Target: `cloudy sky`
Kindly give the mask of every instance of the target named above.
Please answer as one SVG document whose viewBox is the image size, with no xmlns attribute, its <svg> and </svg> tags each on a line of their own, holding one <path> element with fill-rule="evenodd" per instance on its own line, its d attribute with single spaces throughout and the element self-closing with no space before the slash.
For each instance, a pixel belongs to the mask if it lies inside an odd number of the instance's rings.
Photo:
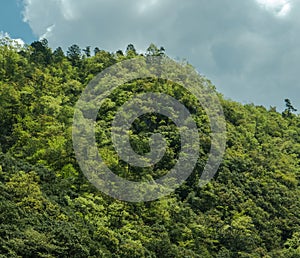
<svg viewBox="0 0 300 258">
<path fill-rule="evenodd" d="M 300 110 L 300 0 L 148 0 L 5 0 L 0 3 L 1 10 L 0 29 L 3 33 L 7 32 L 14 38 L 21 38 L 28 43 L 35 39 L 46 37 L 49 41 L 51 47 L 61 46 L 65 49 L 75 43 L 83 47 L 90 45 L 99 47 L 108 51 L 124 50 L 129 43 L 133 43 L 138 50 L 144 51 L 152 43 L 165 47 L 168 55 L 174 58 L 185 59 L 197 68 L 199 72 L 209 78 L 226 97 L 245 103 L 254 103 L 258 105 L 275 106 L 280 110 L 284 107 L 284 98 L 290 98 L 294 106 Z"/>
</svg>

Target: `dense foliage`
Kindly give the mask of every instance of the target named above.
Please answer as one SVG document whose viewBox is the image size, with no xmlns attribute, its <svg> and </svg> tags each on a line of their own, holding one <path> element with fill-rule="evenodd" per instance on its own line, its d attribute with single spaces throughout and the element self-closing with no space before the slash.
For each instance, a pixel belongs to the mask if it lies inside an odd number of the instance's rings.
<svg viewBox="0 0 300 258">
<path fill-rule="evenodd" d="M 104 156 L 107 163 L 119 175 L 133 179 L 145 176 L 159 177 L 176 162 L 180 138 L 174 124 L 166 118 L 155 114 L 150 114 L 135 121 L 132 128 L 132 145 L 136 152 L 142 154 L 148 151 L 147 130 L 163 131 L 168 140 L 168 150 L 159 166 L 151 170 L 131 168 L 118 159 L 111 145 L 108 128 L 117 108 L 134 93 L 157 87 L 178 98 L 192 113 L 201 132 L 201 149 L 196 169 L 184 185 L 171 195 L 160 200 L 143 203 L 128 203 L 115 200 L 101 193 L 89 183 L 80 170 L 75 158 L 72 145 L 72 123 L 75 104 L 86 85 L 99 72 L 115 63 L 138 56 L 133 45 L 129 45 L 125 53 L 119 51 L 112 53 L 96 48 L 93 54 L 89 46 L 82 51 L 77 45 L 70 46 L 66 54 L 60 47 L 53 51 L 48 46 L 46 40 L 35 42 L 29 46 L 19 47 L 4 38 L 0 45 L 0 224 L 0 257 L 220 257 L 276 257 L 293 258 L 300 257 L 300 163 L 300 119 L 291 103 L 286 99 L 287 109 L 281 114 L 273 107 L 268 109 L 250 104 L 244 105 L 225 99 L 219 94 L 227 122 L 227 146 L 224 159 L 214 180 L 202 188 L 198 187 L 198 182 L 210 145 L 209 128 L 206 115 L 191 96 L 175 85 L 162 81 L 135 81 L 125 86 L 112 94 L 99 114 L 98 127 L 99 152 Z M 145 55 L 164 55 L 164 49 L 151 45 Z"/>
</svg>

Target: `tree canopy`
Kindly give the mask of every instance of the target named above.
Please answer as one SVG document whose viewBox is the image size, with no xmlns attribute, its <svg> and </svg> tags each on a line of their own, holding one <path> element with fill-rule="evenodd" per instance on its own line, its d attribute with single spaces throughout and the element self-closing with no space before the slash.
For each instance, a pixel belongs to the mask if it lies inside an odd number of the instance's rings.
<svg viewBox="0 0 300 258">
<path fill-rule="evenodd" d="M 174 123 L 164 116 L 152 113 L 142 116 L 134 122 L 130 130 L 131 144 L 134 150 L 141 155 L 149 152 L 149 133 L 163 133 L 167 140 L 167 151 L 160 163 L 151 168 L 134 168 L 119 159 L 110 139 L 111 122 L 118 108 L 136 93 L 152 91 L 165 92 L 179 100 L 191 113 L 199 129 L 200 142 L 199 157 L 195 170 L 188 180 L 173 193 L 160 200 L 142 203 L 128 203 L 116 200 L 101 193 L 85 178 L 76 161 L 72 144 L 72 124 L 75 104 L 86 85 L 100 72 L 114 64 L 140 55 L 131 43 L 124 52 L 119 50 L 114 53 L 96 48 L 93 56 L 89 46 L 82 51 L 78 45 L 72 45 L 65 54 L 61 47 L 53 51 L 45 40 L 34 42 L 29 46 L 17 47 L 6 40 L 0 42 L 0 222 L 0 257 L 216 257 L 272 257 L 293 258 L 300 257 L 300 118 L 289 99 L 285 100 L 287 108 L 282 114 L 275 109 L 249 104 L 245 105 L 226 99 L 218 92 L 225 114 L 227 129 L 227 141 L 224 159 L 214 179 L 203 187 L 199 187 L 198 181 L 206 161 L 210 145 L 210 128 L 207 115 L 191 94 L 179 86 L 167 81 L 155 79 L 135 80 L 122 86 L 110 94 L 98 115 L 96 135 L 99 152 L 113 172 L 132 181 L 160 177 L 175 165 L 180 149 L 180 137 Z M 152 44 L 144 55 L 165 55 L 165 50 Z M 215 87 L 203 77 L 203 87 Z"/>
</svg>

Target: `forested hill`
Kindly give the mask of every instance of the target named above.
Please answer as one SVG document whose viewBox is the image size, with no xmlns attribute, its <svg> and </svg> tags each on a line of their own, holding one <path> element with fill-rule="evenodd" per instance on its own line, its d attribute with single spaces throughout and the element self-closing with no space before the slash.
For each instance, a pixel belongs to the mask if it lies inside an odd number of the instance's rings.
<svg viewBox="0 0 300 258">
<path fill-rule="evenodd" d="M 147 129 L 164 132 L 168 143 L 168 148 L 162 162 L 151 170 L 134 168 L 119 160 L 111 144 L 109 131 L 110 123 L 118 107 L 132 94 L 148 89 L 157 88 L 179 98 L 193 114 L 199 128 L 201 144 L 199 159 L 195 170 L 186 183 L 169 196 L 156 201 L 140 203 L 122 202 L 109 197 L 99 191 L 85 178 L 76 161 L 72 143 L 72 125 L 75 105 L 81 93 L 94 76 L 117 62 L 139 56 L 133 45 L 129 45 L 124 53 L 120 51 L 112 53 L 96 48 L 94 52 L 89 46 L 82 50 L 76 45 L 71 46 L 66 53 L 60 48 L 53 50 L 48 47 L 46 40 L 35 42 L 29 46 L 21 47 L 11 43 L 8 39 L 2 39 L 0 46 L 0 257 L 160 257 L 223 257 L 265 257 L 300 258 L 300 163 L 300 118 L 292 104 L 286 98 L 286 110 L 280 114 L 274 107 L 268 108 L 251 104 L 245 105 L 224 99 L 219 93 L 227 124 L 227 144 L 223 161 L 214 179 L 203 187 L 197 186 L 210 145 L 210 130 L 206 115 L 189 94 L 172 83 L 156 80 L 136 80 L 115 91 L 98 116 L 97 138 L 100 152 L 111 169 L 120 175 L 129 179 L 144 178 L 157 178 L 174 166 L 178 155 L 180 138 L 174 124 L 165 117 L 150 114 L 135 122 L 132 129 L 132 145 L 136 152 L 142 154 L 149 151 Z M 144 55 L 164 55 L 164 49 L 152 45 Z M 151 121 L 150 127 L 145 121 Z"/>
</svg>

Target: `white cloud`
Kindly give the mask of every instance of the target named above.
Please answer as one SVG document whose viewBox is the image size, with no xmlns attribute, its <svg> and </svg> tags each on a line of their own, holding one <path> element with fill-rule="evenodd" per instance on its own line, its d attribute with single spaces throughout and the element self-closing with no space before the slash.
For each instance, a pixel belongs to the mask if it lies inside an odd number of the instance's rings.
<svg viewBox="0 0 300 258">
<path fill-rule="evenodd" d="M 48 38 L 52 36 L 52 32 L 55 27 L 55 24 L 54 24 L 50 25 L 50 26 L 46 28 L 46 32 L 38 38 L 41 39 L 39 40 L 46 38 Z"/>
<path fill-rule="evenodd" d="M 25 44 L 25 43 L 22 39 L 18 38 L 16 39 L 12 39 L 8 33 L 6 32 L 0 31 L 0 40 L 3 39 L 7 39 L 10 41 L 6 43 L 9 43 L 13 46 L 17 48 L 20 47 L 20 48 L 24 46 Z"/>
<path fill-rule="evenodd" d="M 142 13 L 149 11 L 149 9 L 155 6 L 157 6 L 158 2 L 158 0 L 141 0 L 138 5 L 139 6 L 138 9 L 139 12 Z"/>
<path fill-rule="evenodd" d="M 62 11 L 63 17 L 67 20 L 72 20 L 77 18 L 75 17 L 79 14 L 78 13 L 76 14 L 74 10 L 74 6 L 76 6 L 76 4 L 74 5 L 73 6 L 72 1 L 66 0 L 60 0 L 60 7 Z"/>
<path fill-rule="evenodd" d="M 288 0 L 256 0 L 260 6 L 273 13 L 277 16 L 279 17 L 283 17 L 289 14 L 292 8 L 292 5 L 290 1 Z"/>
<path fill-rule="evenodd" d="M 64 0 L 51 0 L 47 1 L 43 0 L 22 0 L 24 1 L 23 20 L 29 24 L 34 34 L 40 38 L 43 36 L 49 36 L 51 39 L 51 33 L 55 24 L 62 24 L 66 20 L 64 17 L 64 11 L 63 6 Z M 70 10 L 67 7 L 66 10 Z"/>
<path fill-rule="evenodd" d="M 23 0 L 25 3 L 24 18 L 38 37 L 47 37 L 51 47 L 61 46 L 65 49 L 72 44 L 77 44 L 83 47 L 90 45 L 111 51 L 125 48 L 129 43 L 133 43 L 137 49 L 145 50 L 152 42 L 167 49 L 167 54 L 173 57 L 185 58 L 199 70 L 214 82 L 219 90 L 227 96 L 241 101 L 254 102 L 260 104 L 280 106 L 284 98 L 289 97 L 295 102 L 300 99 L 299 80 L 297 70 L 295 66 L 299 61 L 300 22 L 298 16 L 300 9 L 299 1 L 285 0 L 191 0 L 187 1 L 177 0 L 66 0 Z"/>
</svg>

